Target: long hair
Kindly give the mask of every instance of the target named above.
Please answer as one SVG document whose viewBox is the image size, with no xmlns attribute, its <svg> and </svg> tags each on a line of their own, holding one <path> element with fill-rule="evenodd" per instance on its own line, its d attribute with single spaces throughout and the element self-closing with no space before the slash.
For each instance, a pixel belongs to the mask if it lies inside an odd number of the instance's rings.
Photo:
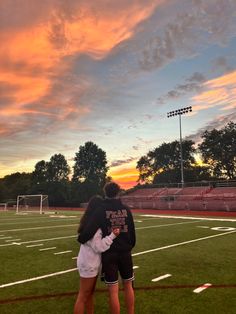
<svg viewBox="0 0 236 314">
<path fill-rule="evenodd" d="M 81 233 L 82 231 L 88 223 L 89 222 L 93 219 L 94 214 L 96 210 L 102 206 L 102 199 L 100 196 L 96 195 L 97 196 L 94 196 L 90 199 L 86 209 L 80 221 L 80 223 L 78 229 L 78 233 Z"/>
</svg>

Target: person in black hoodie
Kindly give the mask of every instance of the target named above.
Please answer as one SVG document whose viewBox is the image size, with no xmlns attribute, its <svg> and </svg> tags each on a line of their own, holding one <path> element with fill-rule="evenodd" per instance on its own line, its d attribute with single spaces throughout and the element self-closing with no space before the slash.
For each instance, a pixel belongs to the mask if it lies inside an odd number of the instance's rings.
<svg viewBox="0 0 236 314">
<path fill-rule="evenodd" d="M 134 314 L 134 297 L 133 282 L 134 278 L 131 251 L 135 245 L 136 239 L 133 217 L 129 208 L 122 203 L 118 196 L 120 189 L 119 185 L 114 182 L 109 182 L 104 187 L 105 199 L 104 199 L 102 208 L 97 212 L 97 216 L 94 218 L 93 223 L 88 226 L 85 231 L 79 234 L 78 239 L 79 243 L 84 243 L 93 237 L 98 228 L 101 228 L 103 237 L 109 235 L 114 228 L 120 228 L 120 235 L 113 242 L 109 250 L 108 250 L 102 254 L 102 265 L 104 276 L 104 280 L 108 287 L 109 297 L 109 303 L 111 314 L 120 314 L 119 289 L 118 275 L 120 275 L 123 281 L 125 303 L 128 314 Z"/>
</svg>

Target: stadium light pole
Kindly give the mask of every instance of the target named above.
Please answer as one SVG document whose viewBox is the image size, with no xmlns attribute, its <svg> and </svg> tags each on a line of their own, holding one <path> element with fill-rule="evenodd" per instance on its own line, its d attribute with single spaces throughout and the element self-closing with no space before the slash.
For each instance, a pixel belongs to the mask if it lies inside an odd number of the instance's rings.
<svg viewBox="0 0 236 314">
<path fill-rule="evenodd" d="M 179 121 L 180 139 L 180 156 L 181 174 L 181 183 L 183 188 L 184 186 L 184 175 L 183 158 L 182 141 L 182 130 L 181 115 L 186 114 L 193 111 L 191 106 L 189 107 L 182 108 L 172 111 L 168 112 L 167 114 L 167 118 L 170 118 L 178 115 L 179 117 Z"/>
</svg>

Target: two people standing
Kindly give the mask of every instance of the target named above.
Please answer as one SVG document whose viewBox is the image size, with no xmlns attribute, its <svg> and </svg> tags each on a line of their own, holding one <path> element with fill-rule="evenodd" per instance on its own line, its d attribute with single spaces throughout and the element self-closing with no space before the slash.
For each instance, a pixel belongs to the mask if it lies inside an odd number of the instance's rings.
<svg viewBox="0 0 236 314">
<path fill-rule="evenodd" d="M 78 260 L 78 269 L 80 273 L 80 291 L 74 309 L 74 314 L 82 314 L 85 308 L 89 314 L 94 314 L 92 299 L 100 266 L 102 263 L 102 270 L 105 282 L 108 288 L 109 298 L 109 307 L 112 314 L 120 314 L 119 289 L 119 274 L 123 282 L 126 309 L 128 314 L 134 314 L 134 297 L 133 282 L 134 278 L 131 251 L 135 244 L 136 240 L 134 224 L 132 214 L 129 208 L 122 203 L 118 197 L 120 190 L 120 186 L 113 182 L 109 182 L 104 186 L 105 200 L 97 197 L 91 199 L 80 224 L 78 240 L 81 244 Z M 86 255 L 86 260 L 82 258 Z"/>
</svg>

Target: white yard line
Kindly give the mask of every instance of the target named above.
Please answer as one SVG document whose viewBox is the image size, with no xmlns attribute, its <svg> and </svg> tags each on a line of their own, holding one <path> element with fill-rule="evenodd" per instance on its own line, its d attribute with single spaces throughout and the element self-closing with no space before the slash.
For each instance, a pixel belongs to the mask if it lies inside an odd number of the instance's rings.
<svg viewBox="0 0 236 314">
<path fill-rule="evenodd" d="M 17 218 L 12 218 L 12 215 L 11 218 L 1 218 L 1 222 L 6 221 L 20 222 L 18 221 L 23 220 L 35 220 L 35 217 L 31 216 L 32 217 L 21 217 L 17 216 Z M 48 219 L 49 221 L 53 221 L 52 220 L 48 218 L 51 216 L 40 215 L 40 217 L 38 214 L 37 219 L 37 220 L 40 219 L 44 220 Z M 82 213 L 81 215 L 71 216 L 69 216 L 63 215 L 69 218 L 76 217 L 74 218 L 78 217 L 76 218 L 81 218 Z M 52 215 L 55 217 L 57 217 L 57 215 Z M 60 214 L 59 215 L 60 217 Z"/>
<path fill-rule="evenodd" d="M 22 239 L 17 238 L 19 239 L 15 239 L 5 240 L 5 242 L 9 242 L 18 241 Z"/>
<path fill-rule="evenodd" d="M 74 236 L 68 236 L 60 237 L 52 238 L 44 239 L 36 240 L 21 242 L 21 244 L 35 243 L 39 242 L 52 241 L 62 239 L 74 238 L 78 236 L 76 235 L 72 235 Z"/>
<path fill-rule="evenodd" d="M 34 244 L 36 245 L 31 245 L 25 246 L 28 248 L 34 247 L 43 246 L 45 244 Z"/>
<path fill-rule="evenodd" d="M 169 226 L 179 225 L 186 224 L 195 223 L 200 221 L 197 220 L 195 221 L 188 222 L 184 222 L 169 224 L 165 224 L 157 225 L 142 227 L 137 227 L 134 229 L 138 230 L 151 228 L 155 228 Z"/>
<path fill-rule="evenodd" d="M 194 293 L 199 293 L 211 286 L 213 285 L 209 283 L 207 283 L 193 290 Z"/>
<path fill-rule="evenodd" d="M 51 220 L 49 219 L 45 222 L 46 221 L 40 223 L 46 223 L 59 222 L 59 220 L 63 219 L 64 220 L 69 221 L 67 220 L 71 220 L 75 221 L 75 219 L 69 218 L 60 217 L 60 219 L 58 216 L 58 219 L 51 219 Z M 23 222 L 21 221 L 22 222 L 17 221 L 19 222 L 4 223 L 0 224 L 0 226 L 2 225 L 6 226 L 4 225 L 12 225 L 27 224 L 32 224 L 32 221 Z M 34 222 L 37 223 L 39 222 Z"/>
<path fill-rule="evenodd" d="M 200 238 L 175 244 L 158 248 L 141 252 L 136 253 L 132 254 L 133 257 L 136 256 L 160 250 L 169 249 L 167 248 L 175 247 L 186 244 L 204 240 L 221 236 L 224 236 L 230 234 L 235 233 L 236 231 L 230 231 L 232 232 L 227 232 L 220 234 L 215 235 L 202 238 Z M 37 277 L 31 278 L 24 280 L 18 281 L 0 285 L 0 288 L 3 288 L 20 284 L 24 283 L 38 280 L 59 275 L 77 270 L 77 268 L 72 268 L 74 269 L 69 269 L 64 271 L 53 273 Z"/>
<path fill-rule="evenodd" d="M 3 247 L 17 245 L 21 245 L 16 242 L 12 242 L 14 243 L 2 244 L 0 244 L 0 247 Z"/>
<path fill-rule="evenodd" d="M 156 282 L 164 279 L 173 276 L 170 274 L 167 274 L 160 276 L 151 280 L 152 282 Z"/>
<path fill-rule="evenodd" d="M 1 218 L 1 222 L 6 221 L 14 221 L 12 222 L 16 221 L 15 222 L 19 221 L 18 222 L 22 220 L 33 220 L 31 219 L 35 220 L 35 217 L 19 217 L 19 216 L 16 218 L 4 218 L 6 219 L 2 218 L 4 219 Z M 40 216 L 37 216 L 37 220 L 40 219 L 46 219 L 49 217 L 45 216 L 41 215 L 43 216 L 38 217 Z"/>
<path fill-rule="evenodd" d="M 4 244 L 0 245 L 0 247 L 2 247 L 12 245 L 17 245 L 28 244 L 32 243 L 43 242 L 57 240 L 61 239 L 76 238 L 77 236 L 78 235 L 74 235 L 72 236 L 66 236 L 62 237 L 50 238 L 46 239 L 34 240 L 22 242 L 16 243 L 18 242 L 16 242 L 9 244 Z"/>
<path fill-rule="evenodd" d="M 219 234 L 195 239 L 183 242 L 170 245 L 153 249 L 140 252 L 132 254 L 132 256 L 136 256 L 148 253 L 162 250 L 166 249 L 183 245 L 196 242 L 213 238 L 221 236 L 224 236 L 230 234 L 235 233 L 236 231 L 232 231 L 230 232 L 226 232 Z"/>
<path fill-rule="evenodd" d="M 159 221 L 161 218 L 162 217 L 158 217 L 156 216 L 145 219 L 143 219 L 143 216 L 145 215 L 136 215 L 142 217 L 140 218 L 136 218 L 138 219 L 142 219 L 143 221 L 156 220 L 158 219 Z"/>
<path fill-rule="evenodd" d="M 0 240 L 3 240 L 12 238 L 12 236 L 7 236 L 9 237 L 1 237 Z"/>
<path fill-rule="evenodd" d="M 68 225 L 68 224 L 66 225 L 60 225 L 54 226 L 38 227 L 27 228 L 17 229 L 13 229 L 0 231 L 1 232 L 11 232 L 20 231 L 35 230 L 45 229 L 58 228 L 65 227 L 78 226 L 78 224 L 72 224 Z"/>
<path fill-rule="evenodd" d="M 49 247 L 47 248 L 39 249 L 39 251 L 43 251 L 52 250 L 56 249 L 56 247 Z"/>
<path fill-rule="evenodd" d="M 196 220 L 194 221 L 188 222 L 190 221 L 177 223 L 171 224 L 165 224 L 157 225 L 142 227 L 137 227 L 136 230 L 139 230 L 152 228 L 156 228 L 168 226 L 173 226 L 177 225 L 195 223 L 200 221 Z M 78 236 L 76 235 L 72 235 L 74 236 L 69 236 L 53 238 L 36 240 L 27 241 L 19 243 L 15 243 L 16 244 L 18 245 L 25 244 L 41 242 L 50 241 L 61 239 L 74 238 Z M 73 226 L 77 226 L 77 224 L 72 224 L 74 225 L 64 225 L 49 227 L 42 227 L 32 228 L 22 229 L 8 230 L 4 230 L 7 231 L 15 231 L 36 229 L 53 228 L 58 227 Z M 12 245 L 12 243 L 10 244 L 0 244 L 0 247 L 14 245 L 14 243 Z M 187 217 L 183 217 L 184 219 Z M 2 239 L 4 238 L 0 238 L 0 240 Z M 194 219 L 196 219 L 195 217 Z"/>
<path fill-rule="evenodd" d="M 19 245 L 24 244 L 35 243 L 40 242 L 51 241 L 61 239 L 63 239 L 77 237 L 77 235 L 72 236 L 62 237 L 61 237 L 45 239 L 36 240 L 28 241 L 17 243 L 15 243 Z M 157 225 L 144 227 L 137 227 L 136 230 L 146 229 L 149 228 L 155 228 L 167 226 L 170 226 L 182 224 L 188 224 L 197 222 L 199 221 L 195 221 L 191 222 L 184 222 L 172 224 Z M 0 245 L 0 247 L 5 246 L 12 245 L 14 244 L 2 244 L 4 245 Z"/>
<path fill-rule="evenodd" d="M 210 218 L 200 217 L 184 216 L 179 216 L 163 215 L 153 215 L 145 214 L 141 216 L 148 217 L 152 217 L 165 218 L 182 219 L 187 219 L 192 220 L 194 219 L 206 221 L 223 221 L 236 222 L 236 219 L 220 218 Z"/>
<path fill-rule="evenodd" d="M 43 279 L 64 274 L 67 273 L 72 272 L 76 270 L 77 270 L 77 268 L 74 268 L 70 269 L 63 271 L 53 273 L 41 276 L 36 277 L 23 280 L 0 285 L 0 288 L 3 288 L 16 285 L 28 282 L 30 282 Z"/>
<path fill-rule="evenodd" d="M 68 251 L 63 251 L 54 253 L 54 255 L 57 255 L 70 253 L 73 251 L 71 250 L 66 250 Z"/>
</svg>

